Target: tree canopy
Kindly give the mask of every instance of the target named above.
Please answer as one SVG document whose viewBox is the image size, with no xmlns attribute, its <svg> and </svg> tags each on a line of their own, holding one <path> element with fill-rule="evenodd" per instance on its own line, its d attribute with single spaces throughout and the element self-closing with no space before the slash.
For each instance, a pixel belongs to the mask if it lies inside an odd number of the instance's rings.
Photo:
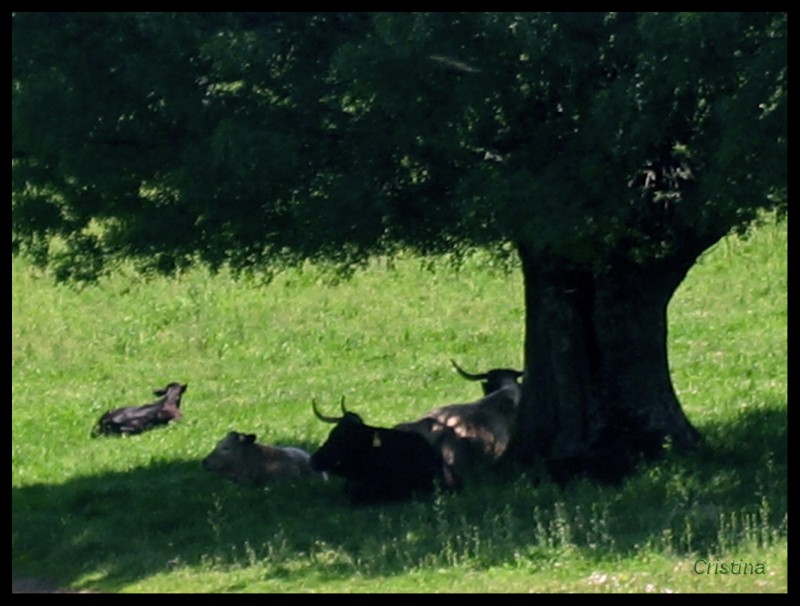
<svg viewBox="0 0 800 606">
<path fill-rule="evenodd" d="M 520 257 L 525 293 L 524 381 L 509 448 L 521 462 L 544 459 L 556 479 L 584 472 L 615 482 L 642 456 L 655 456 L 666 441 L 691 448 L 701 437 L 682 410 L 672 385 L 667 356 L 667 308 L 670 298 L 700 254 L 732 229 L 745 229 L 763 209 L 787 210 L 787 14 L 775 13 L 140 13 L 12 13 L 12 247 L 55 269 L 57 278 L 93 279 L 120 257 L 166 272 L 197 262 L 257 271 L 309 258 L 331 260 L 346 270 L 377 253 L 391 254 L 401 249 L 458 254 L 474 246 Z"/>
<path fill-rule="evenodd" d="M 92 278 L 115 258 L 128 257 L 165 271 L 194 262 L 256 269 L 305 258 L 328 258 L 346 265 L 402 247 L 431 252 L 520 245 L 577 266 L 601 268 L 613 255 L 645 260 L 686 252 L 694 257 L 730 230 L 748 224 L 763 207 L 786 211 L 787 79 L 787 15 L 777 13 L 140 13 L 12 13 L 12 248 L 57 268 L 61 277 Z"/>
</svg>

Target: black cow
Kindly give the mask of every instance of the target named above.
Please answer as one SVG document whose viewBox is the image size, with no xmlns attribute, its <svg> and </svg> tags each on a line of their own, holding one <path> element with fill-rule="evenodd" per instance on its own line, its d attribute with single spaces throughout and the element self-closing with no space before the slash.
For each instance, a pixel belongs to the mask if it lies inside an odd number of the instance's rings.
<svg viewBox="0 0 800 606">
<path fill-rule="evenodd" d="M 346 411 L 342 397 L 341 405 L 342 417 L 330 417 L 321 414 L 312 399 L 312 408 L 316 417 L 325 422 L 336 424 L 325 442 L 311 457 L 311 465 L 314 470 L 339 476 L 346 480 L 345 489 L 353 503 L 371 503 L 400 500 L 431 491 L 438 483 L 444 488 L 455 488 L 457 483 L 452 471 L 442 459 L 437 449 L 418 433 L 368 426 L 357 414 Z"/>
<path fill-rule="evenodd" d="M 95 437 L 102 434 L 111 435 L 119 434 L 126 435 L 137 434 L 159 425 L 164 425 L 170 422 L 181 418 L 183 414 L 180 410 L 181 398 L 188 386 L 173 382 L 168 384 L 165 388 L 153 391 L 155 395 L 161 396 L 159 400 L 146 405 L 123 407 L 112 410 L 103 414 L 93 429 L 91 436 Z"/>
</svg>

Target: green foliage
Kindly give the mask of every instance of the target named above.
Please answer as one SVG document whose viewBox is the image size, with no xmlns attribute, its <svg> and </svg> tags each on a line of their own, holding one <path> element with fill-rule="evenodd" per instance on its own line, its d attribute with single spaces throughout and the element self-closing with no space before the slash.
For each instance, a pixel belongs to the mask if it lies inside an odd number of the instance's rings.
<svg viewBox="0 0 800 606">
<path fill-rule="evenodd" d="M 328 258 L 348 269 L 363 264 L 368 256 L 409 248 L 432 253 L 520 243 L 565 261 L 602 265 L 618 254 L 644 261 L 675 255 L 695 256 L 733 228 L 747 224 L 760 208 L 786 208 L 787 16 L 779 13 L 12 13 L 12 245 L 41 263 L 59 266 L 59 277 L 89 279 L 117 258 L 131 258 L 167 273 L 201 261 L 216 269 L 227 262 L 240 269 Z M 51 256 L 47 243 L 57 234 L 68 253 Z"/>
<path fill-rule="evenodd" d="M 523 304 L 519 272 L 506 272 L 484 253 L 463 257 L 460 271 L 441 258 L 422 272 L 420 258 L 402 254 L 390 269 L 380 261 L 342 283 L 312 264 L 278 273 L 270 284 L 194 268 L 171 279 L 134 273 L 127 267 L 81 290 L 55 284 L 22 260 L 12 258 L 12 577 L 43 577 L 74 588 L 115 592 L 779 592 L 787 591 L 787 226 L 767 221 L 746 239 L 728 237 L 702 257 L 670 304 L 670 356 L 675 385 L 688 415 L 708 441 L 694 456 L 671 454 L 614 489 L 577 480 L 562 488 L 543 480 L 535 470 L 499 469 L 459 493 L 386 507 L 350 508 L 337 482 L 246 490 L 204 473 L 199 462 L 230 429 L 256 433 L 261 442 L 316 448 L 330 429 L 311 415 L 310 399 L 334 408 L 341 396 L 370 422 L 386 425 L 413 418 L 439 404 L 476 399 L 478 387 L 459 378 L 448 365 L 450 356 L 470 370 L 520 365 Z M 109 407 L 149 402 L 151 390 L 173 379 L 189 383 L 181 422 L 131 438 L 89 438 L 92 424 Z M 698 574 L 693 567 L 699 561 L 765 563 L 765 575 Z"/>
</svg>

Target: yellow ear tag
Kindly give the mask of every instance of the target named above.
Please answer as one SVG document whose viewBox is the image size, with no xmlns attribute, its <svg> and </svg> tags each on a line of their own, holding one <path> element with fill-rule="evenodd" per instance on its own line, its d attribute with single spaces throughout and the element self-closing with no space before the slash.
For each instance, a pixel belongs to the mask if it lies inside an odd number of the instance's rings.
<svg viewBox="0 0 800 606">
<path fill-rule="evenodd" d="M 381 440 L 378 432 L 375 432 L 373 436 L 372 447 L 377 448 L 381 447 Z"/>
</svg>

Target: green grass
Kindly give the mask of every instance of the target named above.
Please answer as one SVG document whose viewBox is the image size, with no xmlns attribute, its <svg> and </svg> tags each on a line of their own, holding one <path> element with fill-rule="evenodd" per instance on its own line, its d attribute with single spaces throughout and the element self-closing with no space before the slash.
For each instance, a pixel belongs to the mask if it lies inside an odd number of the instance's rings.
<svg viewBox="0 0 800 606">
<path fill-rule="evenodd" d="M 416 258 L 399 259 L 393 272 L 380 262 L 346 282 L 332 285 L 326 274 L 312 267 L 283 272 L 269 286 L 195 270 L 174 279 L 142 278 L 124 270 L 97 286 L 77 290 L 55 285 L 12 257 L 12 578 L 41 577 L 78 589 L 117 592 L 781 592 L 787 591 L 787 227 L 783 224 L 759 226 L 748 241 L 730 237 L 708 252 L 691 272 L 670 304 L 670 358 L 675 386 L 690 418 L 709 440 L 691 457 L 672 454 L 616 488 L 575 481 L 563 489 L 537 479 L 535 471 L 499 473 L 459 494 L 382 507 L 350 508 L 336 483 L 244 489 L 204 473 L 199 462 L 230 429 L 257 433 L 260 442 L 316 448 L 330 429 L 311 415 L 312 396 L 325 411 L 335 411 L 341 396 L 371 423 L 387 425 L 412 418 L 437 405 L 477 398 L 479 389 L 451 371 L 449 357 L 471 370 L 521 365 L 523 317 L 521 275 L 504 272 L 481 254 L 469 258 L 460 272 L 439 261 L 427 272 Z M 91 440 L 88 433 L 100 414 L 111 407 L 149 402 L 152 390 L 174 380 L 188 383 L 182 422 L 132 438 Z M 765 574 L 697 574 L 696 561 L 763 563 Z"/>
</svg>

